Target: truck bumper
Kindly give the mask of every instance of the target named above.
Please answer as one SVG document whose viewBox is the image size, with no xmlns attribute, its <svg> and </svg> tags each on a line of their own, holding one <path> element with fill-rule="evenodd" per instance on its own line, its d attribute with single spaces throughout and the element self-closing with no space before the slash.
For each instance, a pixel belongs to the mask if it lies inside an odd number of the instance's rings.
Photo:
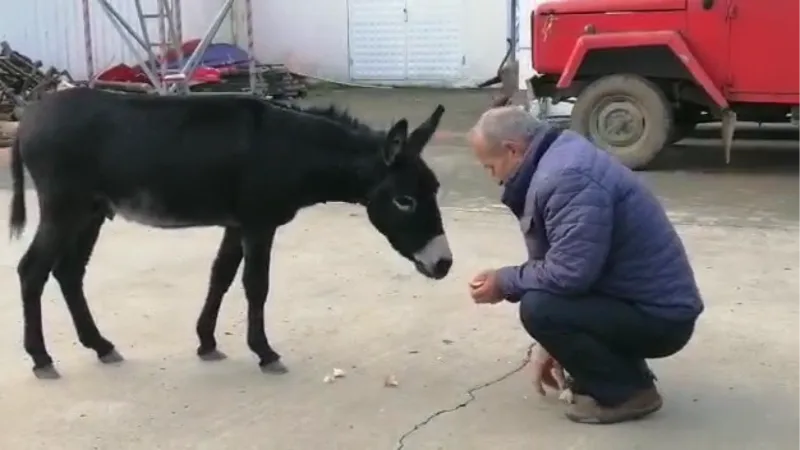
<svg viewBox="0 0 800 450">
<path fill-rule="evenodd" d="M 526 80 L 526 97 L 527 99 L 526 110 L 540 120 L 545 121 L 560 128 L 569 128 L 572 107 L 571 103 L 564 101 L 554 103 L 552 96 L 554 92 L 548 88 L 553 84 L 543 83 L 541 77 L 534 76 Z"/>
</svg>

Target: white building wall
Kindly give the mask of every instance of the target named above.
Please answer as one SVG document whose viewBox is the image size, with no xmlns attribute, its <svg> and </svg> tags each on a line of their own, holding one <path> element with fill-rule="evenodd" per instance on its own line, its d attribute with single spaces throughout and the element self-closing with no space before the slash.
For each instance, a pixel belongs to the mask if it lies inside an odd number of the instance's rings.
<svg viewBox="0 0 800 450">
<path fill-rule="evenodd" d="M 275 1 L 253 2 L 253 17 L 255 41 L 255 54 L 263 63 L 285 63 L 291 70 L 317 77 L 339 81 L 349 81 L 348 48 L 348 17 L 347 0 L 305 0 L 301 2 Z M 463 79 L 458 81 L 456 85 L 473 85 L 493 76 L 506 50 L 507 19 L 508 7 L 505 2 L 478 0 L 464 0 L 464 44 L 466 65 Z M 241 14 L 237 14 L 235 27 L 239 45 L 244 45 L 244 24 Z"/>
<path fill-rule="evenodd" d="M 467 81 L 473 85 L 496 75 L 498 67 L 507 50 L 509 6 L 509 1 L 465 0 L 466 6 L 466 27 L 467 71 Z"/>
<path fill-rule="evenodd" d="M 83 22 L 80 1 L 58 2 L 43 0 L 28 0 L 24 2 L 12 0 L 1 0 L 0 8 L 0 39 L 8 42 L 13 49 L 21 52 L 35 60 L 40 60 L 47 66 L 51 65 L 68 70 L 75 74 L 82 74 L 86 72 L 85 53 L 83 43 Z"/>
</svg>

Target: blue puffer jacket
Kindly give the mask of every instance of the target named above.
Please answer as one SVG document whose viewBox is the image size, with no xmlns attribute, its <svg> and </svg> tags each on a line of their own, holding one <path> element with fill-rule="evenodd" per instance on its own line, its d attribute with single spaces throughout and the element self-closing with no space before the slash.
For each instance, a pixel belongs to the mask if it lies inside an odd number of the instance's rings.
<svg viewBox="0 0 800 450">
<path fill-rule="evenodd" d="M 521 265 L 501 268 L 498 273 L 500 288 L 506 298 L 513 301 L 529 290 L 543 290 L 562 295 L 600 294 L 627 300 L 658 317 L 677 320 L 693 320 L 705 309 L 683 244 L 657 198 L 634 173 L 580 135 L 573 132 L 546 128 L 534 138 L 521 166 L 505 186 L 503 201 L 519 219 L 528 249 L 529 261 Z"/>
</svg>

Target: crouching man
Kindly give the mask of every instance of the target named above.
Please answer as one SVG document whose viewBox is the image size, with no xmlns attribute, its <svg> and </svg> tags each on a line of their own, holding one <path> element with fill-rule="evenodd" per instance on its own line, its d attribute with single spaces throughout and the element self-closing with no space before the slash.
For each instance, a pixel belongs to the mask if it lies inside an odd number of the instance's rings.
<svg viewBox="0 0 800 450">
<path fill-rule="evenodd" d="M 692 336 L 696 320 L 704 308 L 684 246 L 657 198 L 635 174 L 579 134 L 550 127 L 516 107 L 502 107 L 487 111 L 467 135 L 476 157 L 493 179 L 503 186 L 502 201 L 519 220 L 529 257 L 524 264 L 483 271 L 470 282 L 471 295 L 476 303 L 518 302 L 522 326 L 539 344 L 538 356 L 533 358 L 539 391 L 552 366 L 564 368 L 571 378 L 568 383 L 575 398 L 565 415 L 579 423 L 614 423 L 643 417 L 661 408 L 663 401 L 654 384 L 655 378 L 644 359 L 668 357 L 682 349 Z"/>
</svg>

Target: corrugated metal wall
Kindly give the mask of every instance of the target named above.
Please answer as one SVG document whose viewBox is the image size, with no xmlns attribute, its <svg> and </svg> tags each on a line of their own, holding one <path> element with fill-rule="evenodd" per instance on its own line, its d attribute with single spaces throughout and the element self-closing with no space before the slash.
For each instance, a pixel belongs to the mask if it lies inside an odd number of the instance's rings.
<svg viewBox="0 0 800 450">
<path fill-rule="evenodd" d="M 0 40 L 8 41 L 11 47 L 35 60 L 40 60 L 46 65 L 69 71 L 75 79 L 85 79 L 87 75 L 83 12 L 81 0 L 0 0 Z M 95 73 L 121 61 L 128 63 L 136 62 L 135 55 L 131 53 L 96 0 L 89 0 Z M 183 38 L 201 37 L 222 5 L 222 0 L 191 0 L 182 2 Z M 133 0 L 109 0 L 117 12 L 128 21 L 135 30 L 140 30 Z M 231 36 L 230 19 L 223 26 L 215 41 L 229 41 Z M 142 0 L 143 9 L 146 13 L 156 11 L 156 0 Z M 157 40 L 157 28 L 154 22 L 148 29 L 152 39 Z"/>
</svg>

